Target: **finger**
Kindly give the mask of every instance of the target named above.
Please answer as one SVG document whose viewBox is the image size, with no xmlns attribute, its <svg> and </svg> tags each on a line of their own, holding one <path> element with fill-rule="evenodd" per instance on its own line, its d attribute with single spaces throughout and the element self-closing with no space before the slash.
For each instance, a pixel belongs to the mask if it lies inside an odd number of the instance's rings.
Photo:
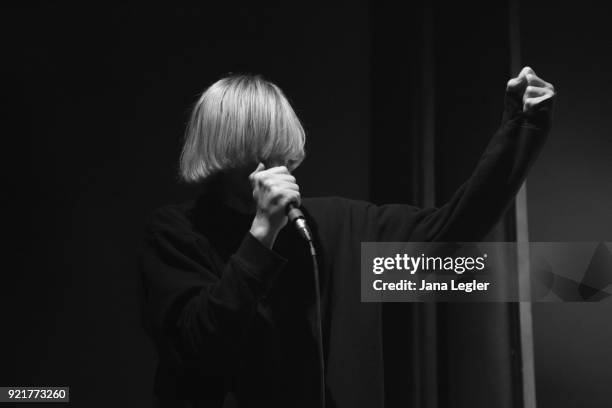
<svg viewBox="0 0 612 408">
<path fill-rule="evenodd" d="M 528 81 L 527 79 L 529 75 L 535 75 L 535 71 L 526 65 L 519 73 L 516 77 L 509 80 L 507 84 L 507 91 L 516 91 L 521 89 Z"/>
<path fill-rule="evenodd" d="M 513 78 L 510 79 L 507 84 L 507 91 L 515 92 L 517 93 L 521 93 L 522 89 L 527 85 L 527 77 L 524 68 L 519 74 L 517 77 Z"/>
<path fill-rule="evenodd" d="M 275 173 L 287 171 L 287 168 L 284 166 L 273 166 L 267 168 L 266 171 L 271 173 Z"/>
<path fill-rule="evenodd" d="M 300 190 L 299 185 L 295 183 L 287 182 L 283 182 L 283 183 L 279 185 L 282 188 L 288 190 L 295 191 L 299 192 Z"/>
<path fill-rule="evenodd" d="M 522 68 L 517 77 L 516 78 L 522 83 L 526 82 L 527 80 L 527 75 L 530 74 L 534 74 L 533 70 L 529 67 L 527 66 L 523 68 Z"/>
<path fill-rule="evenodd" d="M 264 164 L 260 162 L 254 171 L 250 174 L 248 178 L 250 183 L 253 188 L 257 188 L 258 180 L 263 171 L 265 171 L 265 166 Z M 255 197 L 255 192 L 254 195 Z"/>
<path fill-rule="evenodd" d="M 299 193 L 292 192 L 291 194 L 286 194 L 279 202 L 281 206 L 285 207 L 290 203 L 294 203 L 297 207 L 301 206 L 301 197 Z"/>
<path fill-rule="evenodd" d="M 548 94 L 535 98 L 530 98 L 526 100 L 525 101 L 523 107 L 523 112 L 527 112 L 532 110 L 547 100 L 551 99 L 553 95 L 552 94 Z"/>
<path fill-rule="evenodd" d="M 292 175 L 279 173 L 275 174 L 270 174 L 266 172 L 262 172 L 258 174 L 257 179 L 255 183 L 265 186 L 271 187 L 281 182 L 291 183 L 296 184 L 296 179 Z"/>
<path fill-rule="evenodd" d="M 270 188 L 270 189 L 275 191 L 277 195 L 281 195 L 286 191 L 298 191 L 299 193 L 299 186 L 296 184 L 291 182 L 281 181 L 282 182 L 274 183 Z"/>
<path fill-rule="evenodd" d="M 551 92 L 551 90 L 547 88 L 543 87 L 531 86 L 527 86 L 527 87 L 524 94 L 525 98 L 530 98 L 542 96 Z"/>
<path fill-rule="evenodd" d="M 270 177 L 274 179 L 275 180 L 284 181 L 292 183 L 296 183 L 296 179 L 293 175 L 289 174 L 275 174 Z"/>
<path fill-rule="evenodd" d="M 533 86 L 541 87 L 545 88 L 554 89 L 554 86 L 540 78 L 536 75 L 528 74 L 527 77 L 527 81 L 528 85 Z"/>
<path fill-rule="evenodd" d="M 519 91 L 521 87 L 525 85 L 527 81 L 525 77 L 522 77 L 518 76 L 520 77 L 511 78 L 507 83 L 507 90 L 510 91 Z"/>
<path fill-rule="evenodd" d="M 286 166 L 275 166 L 277 167 L 272 167 L 266 170 L 269 174 L 291 174 Z"/>
<path fill-rule="evenodd" d="M 258 173 L 257 176 L 262 180 L 266 180 L 273 179 L 276 177 L 283 175 L 291 175 L 287 168 L 284 166 L 280 166 L 278 167 L 274 167 L 266 169 Z"/>
<path fill-rule="evenodd" d="M 531 67 L 527 66 L 526 66 L 524 67 L 523 67 L 519 75 L 520 76 L 524 76 L 525 78 L 529 75 L 537 76 L 535 72 Z"/>
</svg>

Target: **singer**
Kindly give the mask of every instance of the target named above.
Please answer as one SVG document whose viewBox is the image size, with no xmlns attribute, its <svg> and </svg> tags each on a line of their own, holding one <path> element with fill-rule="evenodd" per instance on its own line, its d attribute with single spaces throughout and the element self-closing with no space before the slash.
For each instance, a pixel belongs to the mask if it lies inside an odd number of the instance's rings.
<svg viewBox="0 0 612 408">
<path fill-rule="evenodd" d="M 148 224 L 142 258 L 142 269 L 145 291 L 144 324 L 157 346 L 159 357 L 154 390 L 160 407 L 326 407 L 330 408 L 383 407 L 384 399 L 380 303 L 360 303 L 360 245 L 361 241 L 478 241 L 490 230 L 512 200 L 544 142 L 550 126 L 550 112 L 555 93 L 552 86 L 527 67 L 507 83 L 503 119 L 473 173 L 445 206 L 421 209 L 405 204 L 378 205 L 340 198 L 302 198 L 293 171 L 304 159 L 305 132 L 290 104 L 277 86 L 257 76 L 234 76 L 221 79 L 206 90 L 196 104 L 187 127 L 179 170 L 183 180 L 201 185 L 201 194 L 194 201 L 162 207 L 153 213 Z M 287 226 L 287 206 L 292 203 L 303 211 L 318 254 L 321 287 L 315 290 L 310 250 L 294 227 Z M 319 332 L 316 307 L 320 295 L 323 331 Z"/>
</svg>

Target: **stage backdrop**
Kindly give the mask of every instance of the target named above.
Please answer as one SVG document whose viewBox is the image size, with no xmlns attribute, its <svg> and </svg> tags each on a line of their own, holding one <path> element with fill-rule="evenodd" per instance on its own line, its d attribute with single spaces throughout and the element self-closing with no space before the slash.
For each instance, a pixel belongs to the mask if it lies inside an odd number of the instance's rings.
<svg viewBox="0 0 612 408">
<path fill-rule="evenodd" d="M 307 157 L 296 176 L 306 196 L 337 195 L 360 199 L 368 199 L 369 177 L 370 57 L 368 5 L 365 1 L 338 2 L 331 4 L 277 2 L 268 4 L 257 2 L 208 2 L 190 6 L 124 3 L 97 7 L 83 3 L 79 6 L 45 3 L 39 6 L 14 6 L 3 12 L 3 29 L 10 48 L 9 100 L 15 113 L 9 116 L 11 127 L 4 135 L 8 201 L 6 233 L 11 242 L 5 273 L 16 282 L 2 287 L 6 330 L 2 351 L 1 385 L 69 385 L 74 407 L 150 406 L 155 355 L 153 347 L 141 328 L 137 258 L 145 218 L 156 207 L 193 197 L 194 191 L 178 184 L 177 167 L 183 131 L 191 106 L 206 87 L 224 75 L 242 72 L 259 73 L 276 82 L 289 96 L 308 133 Z"/>
<path fill-rule="evenodd" d="M 612 125 L 610 119 L 612 108 L 612 82 L 609 77 L 612 70 L 612 38 L 608 15 L 592 3 L 581 3 L 579 7 L 547 0 L 524 3 L 521 11 L 523 60 L 547 75 L 559 90 L 552 135 L 528 179 L 528 208 L 530 240 L 538 241 L 612 241 Z M 612 374 L 612 296 L 598 303 L 535 304 L 533 308 L 535 357 L 536 391 L 539 408 L 608 407 L 612 405 L 612 389 L 609 385 Z M 612 286 L 608 285 L 606 290 L 610 294 Z"/>
</svg>

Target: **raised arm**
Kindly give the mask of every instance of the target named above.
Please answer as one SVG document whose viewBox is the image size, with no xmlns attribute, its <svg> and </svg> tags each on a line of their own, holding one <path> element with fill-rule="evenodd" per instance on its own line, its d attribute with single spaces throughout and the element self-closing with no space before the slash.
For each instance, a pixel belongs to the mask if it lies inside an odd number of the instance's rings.
<svg viewBox="0 0 612 408">
<path fill-rule="evenodd" d="M 480 241 L 499 219 L 509 205 L 526 177 L 528 171 L 544 143 L 550 127 L 550 115 L 555 92 L 553 86 L 537 76 L 531 68 L 525 67 L 516 78 L 512 78 L 507 85 L 505 99 L 505 106 L 502 124 L 492 138 L 471 176 L 457 191 L 448 202 L 439 208 L 420 209 L 402 205 L 389 205 L 376 207 L 374 211 L 377 225 L 377 240 L 386 241 Z"/>
</svg>

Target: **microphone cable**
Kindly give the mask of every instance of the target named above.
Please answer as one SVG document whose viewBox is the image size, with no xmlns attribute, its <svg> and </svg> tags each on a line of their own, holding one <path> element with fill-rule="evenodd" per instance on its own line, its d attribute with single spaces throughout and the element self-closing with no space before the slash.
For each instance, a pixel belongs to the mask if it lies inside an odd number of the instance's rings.
<svg viewBox="0 0 612 408">
<path fill-rule="evenodd" d="M 320 291 L 320 283 L 318 263 L 316 252 L 313 241 L 308 241 L 312 258 L 315 290 L 316 325 L 316 335 L 318 343 L 317 345 L 320 356 L 321 356 L 319 362 L 321 398 L 321 407 L 325 408 L 326 402 L 325 375 L 325 369 L 322 326 L 321 296 Z"/>
<path fill-rule="evenodd" d="M 319 363 L 320 389 L 320 396 L 321 408 L 325 408 L 326 404 L 325 371 L 325 360 L 323 342 L 322 319 L 320 284 L 318 261 L 312 235 L 306 223 L 304 214 L 291 202 L 287 207 L 287 213 L 290 223 L 294 225 L 300 234 L 308 243 L 312 261 L 315 291 L 315 309 L 316 318 L 315 335 L 317 338 L 317 348 L 320 355 Z"/>
</svg>

